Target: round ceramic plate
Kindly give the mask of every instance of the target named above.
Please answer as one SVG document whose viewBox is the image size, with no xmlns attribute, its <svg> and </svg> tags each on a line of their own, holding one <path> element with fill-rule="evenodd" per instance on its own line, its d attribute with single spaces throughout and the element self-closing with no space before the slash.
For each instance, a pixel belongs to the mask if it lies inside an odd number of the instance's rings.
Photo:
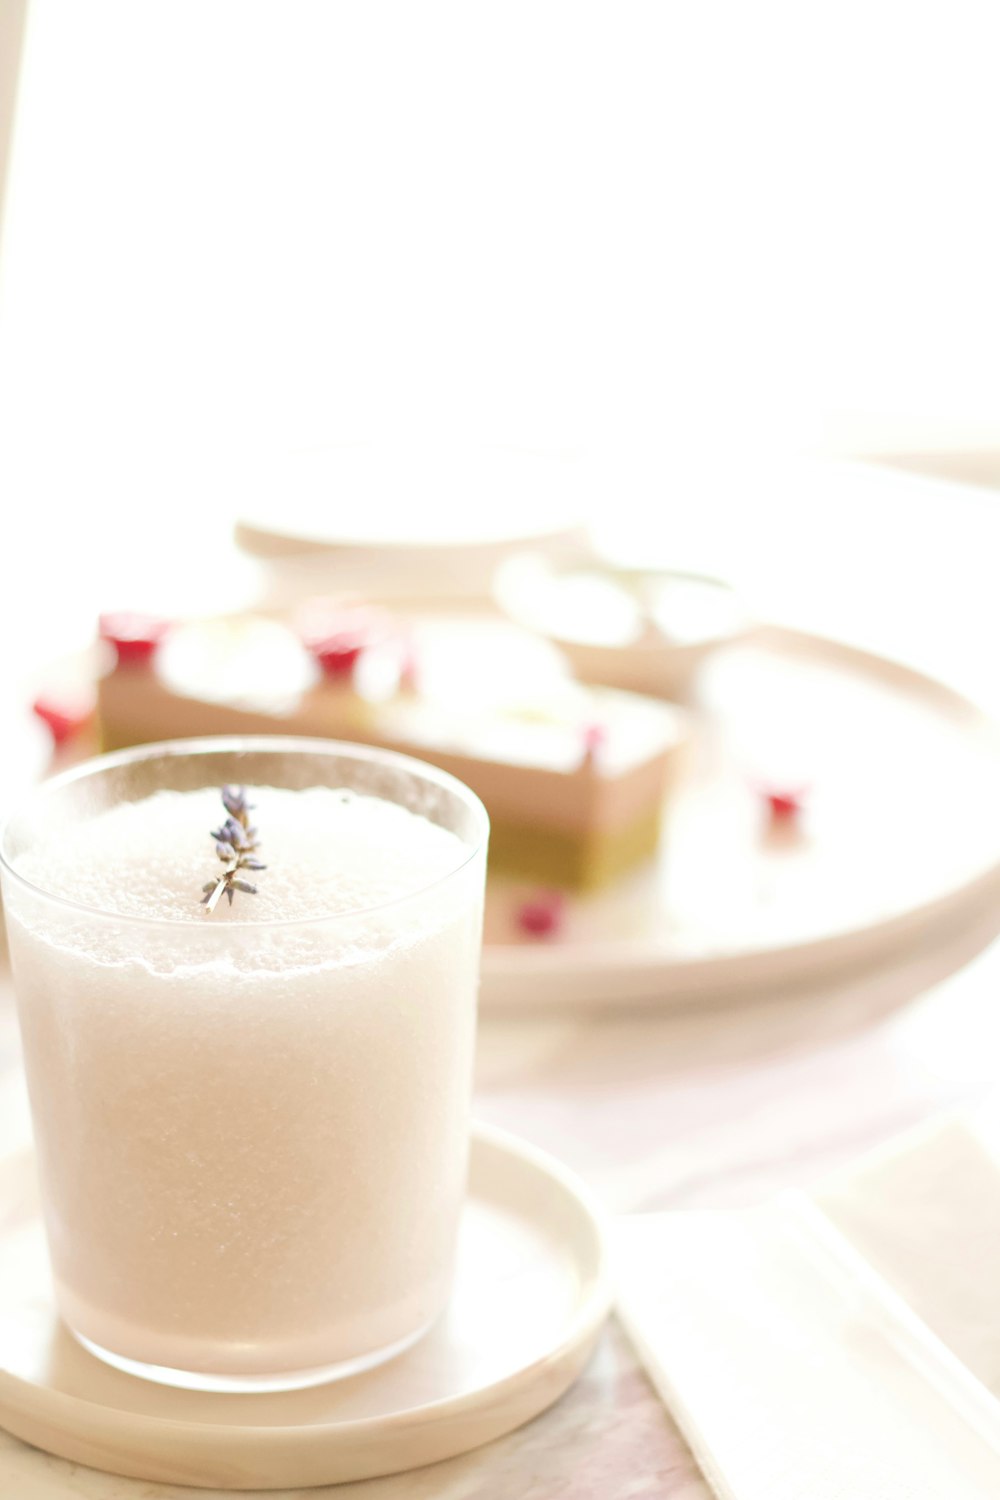
<svg viewBox="0 0 1000 1500">
<path fill-rule="evenodd" d="M 493 878 L 488 896 L 482 991 L 484 1006 L 541 1007 L 638 1003 L 666 1006 L 703 1002 L 736 1003 L 753 992 L 820 986 L 850 968 L 899 965 L 921 950 L 941 952 L 944 975 L 954 965 L 945 950 L 970 956 L 958 939 L 974 925 L 983 944 L 1000 929 L 1000 744 L 995 724 L 965 699 L 927 676 L 858 649 L 786 629 L 769 628 L 714 655 L 697 683 L 697 736 L 685 775 L 671 798 L 659 858 L 606 892 L 567 898 L 555 931 L 540 939 L 520 930 L 518 913 L 533 889 Z M 762 790 L 803 791 L 802 818 L 771 826 Z"/>
<path fill-rule="evenodd" d="M 362 1479 L 428 1464 L 481 1445 L 533 1418 L 565 1392 L 584 1365 L 608 1310 L 611 1296 L 600 1224 L 579 1183 L 553 1160 L 501 1132 L 478 1128 L 473 1137 L 469 1194 L 462 1221 L 455 1289 L 449 1308 L 434 1330 L 412 1350 L 375 1371 L 324 1387 L 275 1395 L 209 1395 L 164 1388 L 110 1369 L 84 1351 L 58 1322 L 52 1302 L 30 1152 L 8 1159 L 0 1168 L 0 1425 L 37 1447 L 82 1464 L 151 1481 L 229 1489 L 290 1488 Z"/>
<path fill-rule="evenodd" d="M 276 604 L 318 593 L 351 591 L 396 600 L 486 599 L 498 564 L 526 548 L 563 561 L 579 561 L 591 552 L 582 518 L 581 477 L 577 464 L 560 456 L 483 445 L 359 443 L 255 457 L 251 471 L 241 478 L 241 512 L 235 535 L 240 547 L 271 566 L 266 581 L 269 603 Z"/>
<path fill-rule="evenodd" d="M 920 987 L 944 977 L 974 952 L 1000 930 L 1000 745 L 996 723 L 969 701 L 930 676 L 847 644 L 781 627 L 767 627 L 712 654 L 694 683 L 695 743 L 669 805 L 658 858 L 603 892 L 567 898 L 555 931 L 541 939 L 522 931 L 518 913 L 538 889 L 490 875 L 487 903 L 482 991 L 483 1007 L 545 1009 L 577 1006 L 731 1004 L 763 992 L 817 991 L 847 971 L 896 973 L 921 954 Z M 805 790 L 802 820 L 769 830 L 760 793 L 762 788 Z M 482 632 L 513 629 L 487 616 L 468 617 L 459 638 L 463 650 Z M 428 629 L 456 639 L 455 620 L 415 611 Z M 89 657 L 62 665 L 68 679 L 86 680 L 93 667 Z M 93 751 L 83 740 L 67 751 L 73 758 Z"/>
</svg>

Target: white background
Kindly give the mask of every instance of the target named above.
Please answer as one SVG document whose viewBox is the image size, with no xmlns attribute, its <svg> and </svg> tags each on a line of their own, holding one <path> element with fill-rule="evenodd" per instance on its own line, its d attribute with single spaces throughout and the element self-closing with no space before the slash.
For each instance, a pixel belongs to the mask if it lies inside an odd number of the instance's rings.
<svg viewBox="0 0 1000 1500">
<path fill-rule="evenodd" d="M 32 0 L 4 246 L 0 398 L 7 574 L 35 579 L 33 635 L 48 648 L 77 607 L 136 602 L 165 575 L 209 584 L 256 451 L 406 435 L 537 447 L 601 459 L 622 479 L 599 494 L 600 516 L 665 548 L 720 547 L 720 566 L 755 565 L 762 577 L 830 571 L 875 548 L 874 572 L 899 567 L 898 512 L 878 522 L 811 520 L 821 498 L 747 481 L 764 454 L 1000 444 L 997 9 L 976 3 L 609 3 L 267 0 Z"/>
</svg>

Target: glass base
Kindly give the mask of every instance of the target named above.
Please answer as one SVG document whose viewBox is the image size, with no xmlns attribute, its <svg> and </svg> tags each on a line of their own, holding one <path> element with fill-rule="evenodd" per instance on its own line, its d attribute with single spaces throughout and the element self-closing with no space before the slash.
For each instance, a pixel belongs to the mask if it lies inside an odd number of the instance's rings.
<svg viewBox="0 0 1000 1500">
<path fill-rule="evenodd" d="M 130 1375 L 160 1384 L 188 1390 L 229 1394 L 270 1393 L 303 1389 L 341 1380 L 374 1368 L 402 1354 L 424 1337 L 435 1322 L 435 1318 L 395 1343 L 346 1361 L 305 1370 L 276 1372 L 270 1375 L 240 1375 L 180 1370 L 133 1360 L 105 1349 L 70 1327 L 69 1331 L 86 1350 L 106 1364 Z"/>
</svg>

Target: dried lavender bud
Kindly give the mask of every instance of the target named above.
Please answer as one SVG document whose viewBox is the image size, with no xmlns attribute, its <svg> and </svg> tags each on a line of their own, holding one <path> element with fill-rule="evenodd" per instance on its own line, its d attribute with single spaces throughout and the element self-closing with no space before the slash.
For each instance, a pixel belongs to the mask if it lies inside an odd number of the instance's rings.
<svg viewBox="0 0 1000 1500">
<path fill-rule="evenodd" d="M 245 788 L 228 786 L 222 788 L 221 796 L 228 815 L 220 827 L 209 834 L 214 841 L 217 855 L 228 867 L 218 880 L 207 882 L 202 888 L 201 904 L 205 905 L 209 913 L 213 911 L 224 893 L 231 907 L 236 890 L 248 894 L 257 894 L 257 887 L 245 879 L 237 878 L 237 872 L 244 870 L 257 871 L 267 868 L 255 855 L 258 847 L 257 830 L 249 825 L 250 806 L 247 801 Z"/>
<path fill-rule="evenodd" d="M 223 803 L 228 813 L 236 818 L 250 810 L 249 804 L 247 804 L 245 788 L 237 786 L 224 786 L 221 793 Z"/>
</svg>

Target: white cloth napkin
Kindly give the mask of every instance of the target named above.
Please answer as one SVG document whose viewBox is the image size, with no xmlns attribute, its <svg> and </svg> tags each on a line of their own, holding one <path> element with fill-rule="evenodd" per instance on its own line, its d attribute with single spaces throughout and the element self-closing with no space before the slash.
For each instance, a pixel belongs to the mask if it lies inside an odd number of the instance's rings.
<svg viewBox="0 0 1000 1500">
<path fill-rule="evenodd" d="M 998 1500 L 1000 1490 L 1000 1134 L 992 1121 L 949 1120 L 871 1159 L 809 1197 L 798 1195 L 746 1213 L 702 1213 L 637 1216 L 620 1221 L 616 1240 L 620 1315 L 652 1377 L 717 1493 L 727 1500 Z"/>
</svg>

